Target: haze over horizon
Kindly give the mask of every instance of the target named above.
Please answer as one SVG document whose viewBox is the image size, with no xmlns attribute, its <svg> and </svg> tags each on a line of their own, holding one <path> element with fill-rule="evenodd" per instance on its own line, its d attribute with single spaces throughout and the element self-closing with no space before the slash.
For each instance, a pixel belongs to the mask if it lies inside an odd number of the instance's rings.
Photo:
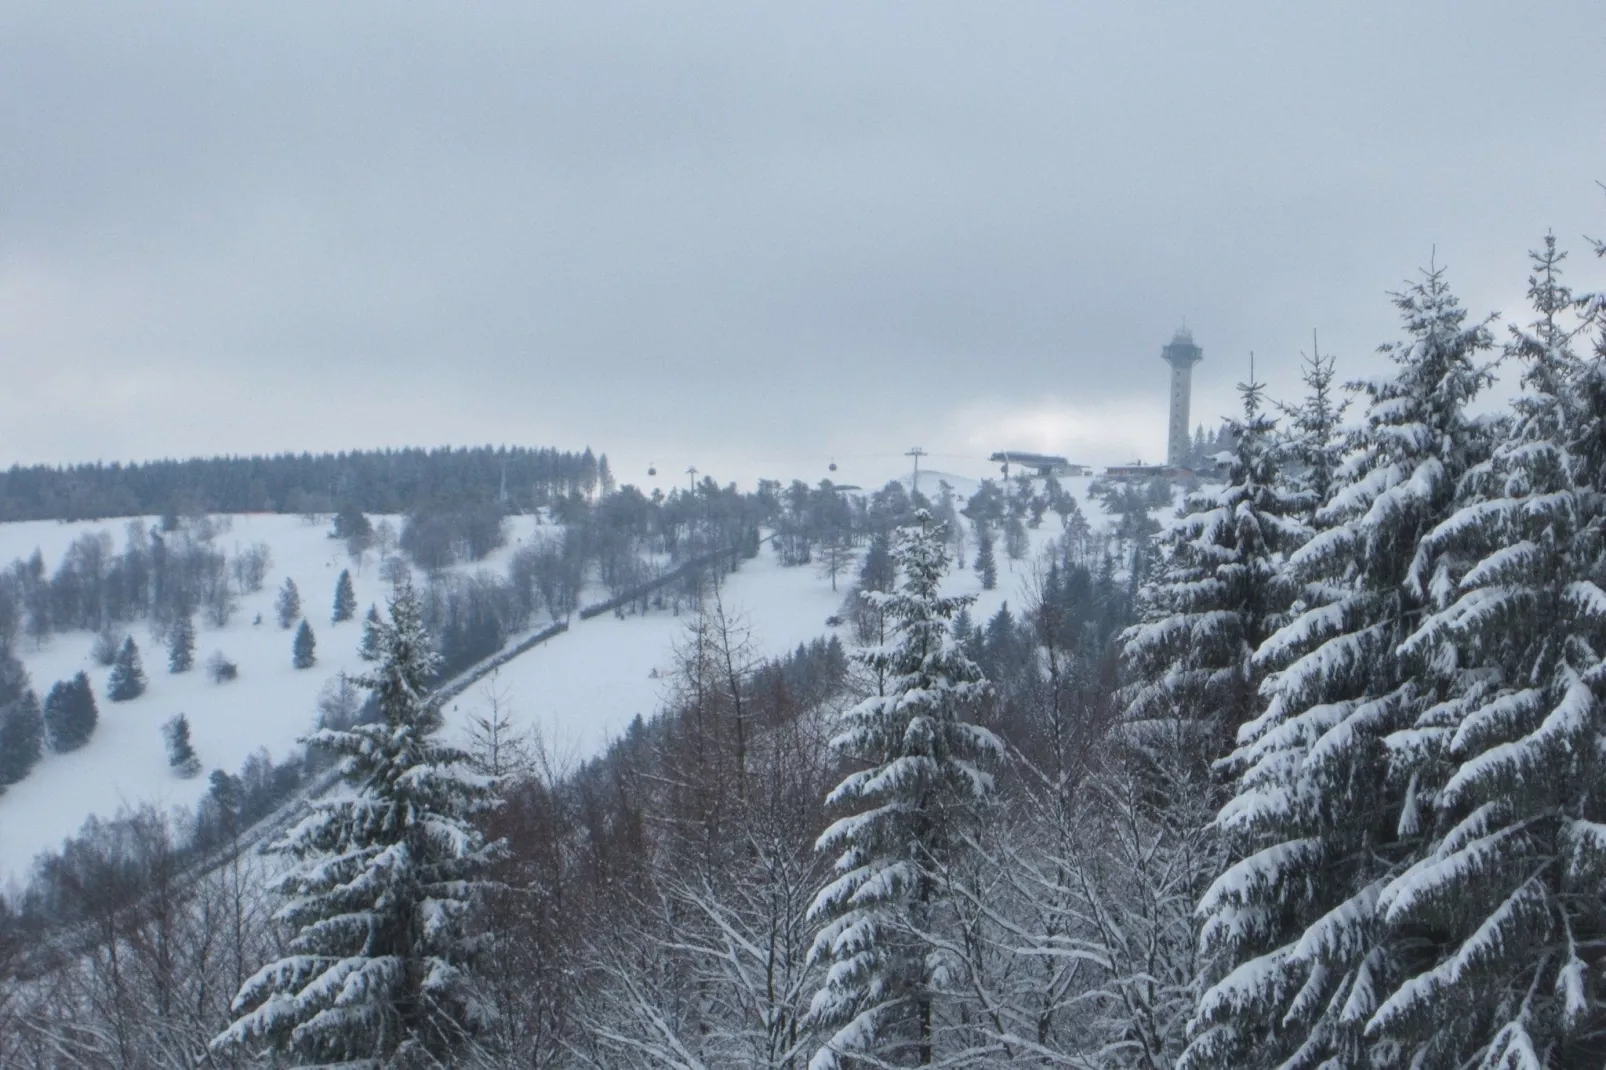
<svg viewBox="0 0 1606 1070">
<path fill-rule="evenodd" d="M 1346 377 L 1378 369 L 1375 347 L 1398 336 L 1387 294 L 1435 257 L 1472 314 L 1522 315 L 1528 251 L 1554 228 L 1580 288 L 1604 288 L 1582 236 L 1606 234 L 1606 80 L 1585 2 L 1532 5 L 1518 18 L 1498 4 L 1288 6 L 838 4 L 783 10 L 734 4 L 228 5 L 173 3 L 138 10 L 73 4 L 0 5 L 0 338 L 12 387 L 0 396 L 0 465 L 418 445 L 512 443 L 606 450 L 621 481 L 643 483 L 651 461 L 667 486 L 692 464 L 722 481 L 826 476 L 868 483 L 904 471 L 903 450 L 921 444 L 938 468 L 984 475 L 993 449 L 1043 449 L 1100 465 L 1164 455 L 1166 373 L 1158 351 L 1185 319 L 1206 353 L 1194 376 L 1193 423 L 1232 414 L 1251 350 L 1274 396 L 1297 394 L 1297 361 L 1315 329 Z"/>
</svg>

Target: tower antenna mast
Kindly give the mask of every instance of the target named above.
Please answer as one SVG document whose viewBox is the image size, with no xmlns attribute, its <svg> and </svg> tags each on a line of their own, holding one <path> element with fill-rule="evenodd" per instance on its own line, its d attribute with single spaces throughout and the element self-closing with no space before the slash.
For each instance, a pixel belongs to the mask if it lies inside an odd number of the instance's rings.
<svg viewBox="0 0 1606 1070">
<path fill-rule="evenodd" d="M 915 446 L 906 452 L 905 456 L 912 457 L 914 462 L 912 484 L 912 494 L 918 494 L 919 468 L 920 457 L 925 456 L 926 452 L 921 447 Z"/>
</svg>

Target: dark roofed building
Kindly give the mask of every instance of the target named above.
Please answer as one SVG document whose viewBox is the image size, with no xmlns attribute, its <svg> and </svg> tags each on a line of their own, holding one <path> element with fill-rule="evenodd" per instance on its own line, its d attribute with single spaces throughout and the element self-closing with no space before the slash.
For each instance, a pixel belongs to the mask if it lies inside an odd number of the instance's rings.
<svg viewBox="0 0 1606 1070">
<path fill-rule="evenodd" d="M 1065 457 L 1022 451 L 999 451 L 991 455 L 990 460 L 997 463 L 1035 470 L 1039 476 L 1055 475 L 1080 475 L 1087 471 L 1086 466 L 1071 464 Z"/>
</svg>

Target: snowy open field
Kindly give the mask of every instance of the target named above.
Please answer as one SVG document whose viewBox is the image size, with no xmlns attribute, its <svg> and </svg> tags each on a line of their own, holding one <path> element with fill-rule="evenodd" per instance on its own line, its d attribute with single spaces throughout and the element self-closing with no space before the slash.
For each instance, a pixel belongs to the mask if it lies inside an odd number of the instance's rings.
<svg viewBox="0 0 1606 1070">
<path fill-rule="evenodd" d="M 18 650 L 39 695 L 80 669 L 89 673 L 99 703 L 100 724 L 87 746 L 65 755 L 47 753 L 31 774 L 0 797 L 0 888 L 25 873 L 37 853 L 57 846 L 91 815 L 107 816 L 140 803 L 191 808 L 207 790 L 207 772 L 220 768 L 235 773 L 248 755 L 262 748 L 281 759 L 313 725 L 320 690 L 339 672 L 358 673 L 366 667 L 357 654 L 362 616 L 371 602 L 383 606 L 387 590 L 371 555 L 365 568 L 352 570 L 358 597 L 358 619 L 337 626 L 328 623 L 336 578 L 351 563 L 325 524 L 309 525 L 293 515 L 235 515 L 215 545 L 230 554 L 257 541 L 269 545 L 274 563 L 261 592 L 245 596 L 230 626 L 219 630 L 197 618 L 196 670 L 169 675 L 164 650 L 139 621 L 130 631 L 141 650 L 150 687 L 140 698 L 121 704 L 105 700 L 107 671 L 90 659 L 91 633 L 57 634 L 38 650 L 26 639 Z M 651 716 L 659 706 L 685 621 L 665 611 L 643 617 L 572 619 L 570 631 L 502 666 L 494 681 L 519 727 L 536 731 L 560 767 L 595 756 L 638 715 Z M 769 548 L 726 580 L 726 610 L 746 620 L 757 652 L 773 656 L 830 631 L 825 620 L 839 611 L 844 598 L 815 567 L 782 568 Z M 67 524 L 49 522 L 0 525 L 0 567 L 40 549 L 50 572 L 74 537 L 105 529 L 121 548 L 126 520 Z M 972 615 L 983 621 L 1004 602 L 1020 606 L 1031 560 L 1011 563 L 999 547 L 999 588 L 984 593 L 973 569 L 953 572 L 947 591 L 979 596 Z M 303 612 L 316 632 L 318 664 L 305 672 L 291 667 L 291 634 L 274 621 L 273 600 L 287 576 L 300 588 Z M 188 716 L 203 773 L 181 780 L 169 768 L 160 726 L 180 711 Z M 456 734 L 487 702 L 489 682 L 472 687 L 447 706 L 447 731 Z M 472 568 L 502 572 L 512 551 L 538 529 L 531 517 L 514 517 L 508 546 Z M 204 671 L 205 660 L 219 650 L 240 666 L 238 681 L 214 685 Z M 1087 479 L 1065 481 L 1092 524 L 1103 523 L 1100 508 L 1086 500 Z M 1032 537 L 1033 557 L 1060 531 L 1059 518 L 1050 513 Z M 972 481 L 948 477 L 962 495 L 975 489 Z M 934 491 L 937 476 L 922 473 L 922 490 Z"/>
<path fill-rule="evenodd" d="M 240 597 L 240 607 L 227 628 L 215 629 L 197 615 L 196 669 L 184 674 L 169 674 L 165 649 L 139 621 L 128 632 L 139 647 L 149 686 L 141 697 L 121 704 L 105 698 L 107 671 L 91 659 L 92 633 L 72 632 L 52 635 L 41 649 L 25 638 L 17 650 L 41 699 L 53 683 L 85 670 L 94 686 L 100 717 L 93 739 L 81 749 L 61 755 L 47 752 L 29 776 L 0 795 L 0 885 L 27 868 L 35 854 L 77 830 L 89 814 L 112 815 L 121 807 L 144 803 L 192 807 L 207 790 L 206 773 L 217 768 L 236 773 L 248 755 L 263 747 L 280 760 L 313 725 L 320 689 L 340 672 L 359 673 L 366 666 L 357 655 L 362 616 L 371 602 L 383 607 L 388 585 L 379 576 L 372 554 L 361 572 L 352 565 L 341 542 L 327 537 L 328 524 L 311 525 L 292 515 L 239 515 L 228 518 L 230 529 L 216 537 L 215 546 L 230 555 L 258 541 L 271 547 L 272 565 L 262 591 Z M 36 522 L 0 525 L 0 567 L 39 548 L 51 573 L 72 539 L 89 532 L 106 530 L 121 550 L 128 520 L 80 523 Z M 294 578 L 317 641 L 317 666 L 301 672 L 291 666 L 291 631 L 278 628 L 273 605 L 285 578 Z M 182 780 L 169 769 L 160 725 L 179 712 L 187 715 L 203 774 Z M 330 624 L 335 583 L 341 569 L 350 567 L 358 599 L 358 619 L 337 625 Z M 509 546 L 477 566 L 501 570 L 516 544 L 533 530 L 530 517 L 513 518 Z M 204 669 L 213 651 L 220 651 L 239 666 L 238 680 L 214 685 Z"/>
</svg>

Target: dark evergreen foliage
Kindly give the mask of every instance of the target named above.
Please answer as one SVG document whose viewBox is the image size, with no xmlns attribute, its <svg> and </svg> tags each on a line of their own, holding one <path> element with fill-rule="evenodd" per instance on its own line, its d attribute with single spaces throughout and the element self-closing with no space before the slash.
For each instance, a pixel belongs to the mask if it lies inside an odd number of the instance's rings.
<svg viewBox="0 0 1606 1070">
<path fill-rule="evenodd" d="M 144 693 L 147 683 L 137 646 L 131 637 L 127 637 L 121 647 L 108 679 L 107 696 L 110 701 L 117 702 L 130 701 Z"/>
<path fill-rule="evenodd" d="M 819 851 L 840 854 L 835 873 L 817 894 L 809 913 L 821 926 L 813 947 L 830 966 L 812 1002 L 811 1013 L 828 1037 L 810 1064 L 821 1070 L 856 1064 L 861 1057 L 875 1065 L 928 1063 L 939 1042 L 940 959 L 910 934 L 931 932 L 944 925 L 944 872 L 964 855 L 968 832 L 975 827 L 992 779 L 980 766 L 1003 751 L 995 735 L 970 721 L 989 687 L 981 671 L 951 640 L 952 619 L 970 599 L 941 596 L 937 591 L 947 568 L 946 535 L 923 510 L 915 515 L 919 526 L 899 530 L 894 554 L 903 582 L 894 592 L 866 592 L 863 597 L 880 603 L 894 633 L 890 642 L 856 653 L 855 660 L 882 686 L 843 714 L 843 727 L 832 743 L 850 771 L 826 801 L 841 816 L 818 838 Z"/>
<path fill-rule="evenodd" d="M 996 483 L 985 478 L 960 512 L 979 528 L 984 527 L 990 528 L 1002 522 L 1008 514 L 1008 505 L 1002 492 Z"/>
<path fill-rule="evenodd" d="M 336 454 L 170 460 L 130 464 L 89 464 L 66 467 L 14 467 L 0 474 L 0 521 L 52 519 L 70 520 L 142 515 L 245 512 L 330 513 L 338 507 L 328 488 L 339 487 L 344 506 L 367 513 L 399 514 L 428 501 L 445 506 L 496 500 L 505 478 L 510 504 L 525 510 L 597 483 L 599 460 L 552 449 L 488 447 L 360 451 Z"/>
<path fill-rule="evenodd" d="M 474 984 L 476 902 L 485 892 L 481 877 L 493 854 L 470 818 L 491 803 L 491 782 L 468 771 L 469 755 L 432 738 L 442 723 L 438 703 L 427 696 L 434 656 L 416 597 L 403 585 L 390 605 L 390 623 L 381 627 L 381 667 L 361 682 L 372 690 L 380 715 L 377 723 L 319 731 L 307 742 L 340 757 L 349 796 L 323 800 L 273 848 L 295 862 L 275 887 L 292 898 L 279 917 L 295 929 L 287 955 L 245 981 L 233 1006 L 239 1017 L 211 1046 L 221 1054 L 267 1051 L 301 1065 L 400 1067 L 451 1066 L 490 1016 Z"/>
<path fill-rule="evenodd" d="M 505 512 L 500 504 L 490 501 L 470 503 L 448 508 L 433 503 L 410 511 L 404 521 L 398 544 L 420 568 L 434 573 L 464 559 L 479 561 L 506 543 Z"/>
<path fill-rule="evenodd" d="M 170 767 L 182 777 L 187 778 L 192 777 L 199 773 L 201 764 L 192 744 L 190 736 L 190 727 L 186 716 L 182 712 L 163 725 L 163 733 Z"/>
<path fill-rule="evenodd" d="M 309 623 L 303 618 L 294 636 L 292 650 L 292 665 L 299 670 L 309 669 L 316 664 L 316 640 Z"/>
<path fill-rule="evenodd" d="M 24 779 L 42 755 L 45 731 L 44 723 L 38 698 L 28 685 L 27 675 L 8 652 L 0 651 L 0 789 Z"/>
<path fill-rule="evenodd" d="M 353 619 L 356 607 L 356 597 L 350 570 L 342 570 L 337 581 L 332 612 L 332 623 L 339 623 Z"/>
<path fill-rule="evenodd" d="M 486 600 L 469 598 L 454 601 L 446 616 L 439 642 L 438 680 L 445 680 L 499 651 L 506 640 L 502 623 L 494 609 Z"/>
<path fill-rule="evenodd" d="M 365 542 L 372 539 L 374 533 L 372 525 L 361 509 L 349 504 L 340 509 L 335 515 L 330 537 L 347 541 L 358 540 Z"/>
<path fill-rule="evenodd" d="M 891 590 L 896 580 L 896 569 L 892 558 L 890 538 L 887 533 L 877 533 L 870 541 L 860 570 L 858 584 L 860 590 L 886 592 Z"/>
<path fill-rule="evenodd" d="M 381 624 L 381 619 L 375 606 L 371 604 L 363 622 L 363 631 L 359 649 L 359 656 L 366 661 L 376 661 L 378 654 L 379 631 Z"/>
<path fill-rule="evenodd" d="M 98 710 L 88 675 L 81 671 L 68 680 L 55 683 L 46 696 L 43 714 L 50 749 L 58 753 L 70 752 L 84 745 L 92 735 L 98 723 Z"/>
<path fill-rule="evenodd" d="M 1218 972 L 1200 999 L 1184 1066 L 1192 1070 L 1223 1066 L 1358 1065 L 1375 1012 L 1422 952 L 1420 932 L 1390 934 L 1377 907 L 1381 893 L 1423 859 L 1416 779 L 1400 779 L 1398 759 L 1426 746 L 1450 712 L 1447 693 L 1401 645 L 1460 570 L 1453 554 L 1424 541 L 1453 511 L 1458 486 L 1490 453 L 1488 426 L 1465 411 L 1491 374 L 1478 358 L 1493 340 L 1483 323 L 1471 323 L 1436 269 L 1396 298 L 1406 337 L 1384 349 L 1396 365 L 1395 375 L 1365 383 L 1368 405 L 1329 501 L 1315 518 L 1325 529 L 1289 556 L 1282 575 L 1304 594 L 1280 629 L 1261 642 L 1253 666 L 1266 675 L 1259 715 L 1244 723 L 1227 766 L 1239 772 L 1237 792 L 1218 822 L 1239 860 L 1218 876 L 1201 902 L 1205 950 L 1217 959 Z"/>
<path fill-rule="evenodd" d="M 1305 523 L 1315 526 L 1317 513 L 1330 497 L 1343 453 L 1342 418 L 1348 406 L 1348 399 L 1336 396 L 1336 361 L 1331 355 L 1324 357 L 1314 346 L 1312 355 L 1305 357 L 1302 378 L 1308 392 L 1299 406 L 1279 405 L 1289 424 L 1287 439 L 1283 448 L 1289 473 L 1288 481 L 1300 496 Z"/>
<path fill-rule="evenodd" d="M 1159 541 L 1156 573 L 1139 593 L 1139 623 L 1124 638 L 1123 654 L 1130 680 L 1128 716 L 1136 721 L 1184 720 L 1211 725 L 1225 743 L 1255 711 L 1259 677 L 1251 664 L 1254 653 L 1280 622 L 1288 600 L 1278 588 L 1277 573 L 1284 556 L 1301 545 L 1309 533 L 1293 518 L 1301 501 L 1281 488 L 1276 462 L 1276 424 L 1264 411 L 1263 384 L 1252 381 L 1240 385 L 1244 417 L 1231 423 L 1233 446 L 1225 486 L 1200 489 L 1185 498 L 1184 512 Z"/>
<path fill-rule="evenodd" d="M 1011 561 L 1019 561 L 1025 558 L 1029 550 L 1029 538 L 1025 525 L 1019 516 L 1012 515 L 1005 521 L 1004 529 L 1006 554 Z"/>
<path fill-rule="evenodd" d="M 981 579 L 981 585 L 984 590 L 994 590 L 997 585 L 997 567 L 992 536 L 989 528 L 985 526 L 978 526 L 978 548 L 974 566 Z"/>
<path fill-rule="evenodd" d="M 170 628 L 168 638 L 168 663 L 170 673 L 184 673 L 193 668 L 195 643 L 196 639 L 193 620 L 187 613 L 178 617 Z"/>
<path fill-rule="evenodd" d="M 280 627 L 286 630 L 290 629 L 301 616 L 301 602 L 297 586 L 292 578 L 287 577 L 277 596 L 275 604 L 276 617 Z"/>
</svg>

